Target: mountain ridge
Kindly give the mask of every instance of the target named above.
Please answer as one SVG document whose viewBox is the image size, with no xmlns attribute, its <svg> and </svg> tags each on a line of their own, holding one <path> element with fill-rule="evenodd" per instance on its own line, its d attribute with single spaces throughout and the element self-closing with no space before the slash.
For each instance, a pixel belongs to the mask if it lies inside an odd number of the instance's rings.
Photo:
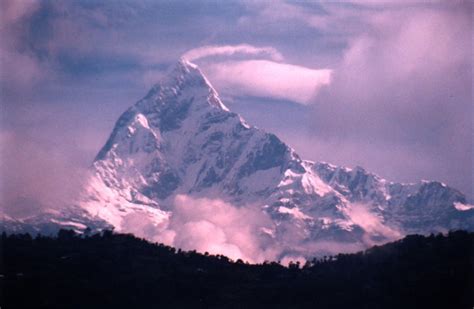
<svg viewBox="0 0 474 309">
<path fill-rule="evenodd" d="M 197 66 L 182 58 L 165 78 L 151 89 L 148 94 L 120 116 L 109 138 L 94 160 L 92 170 L 93 174 L 77 207 L 90 217 L 101 222 L 98 226 L 112 226 L 118 231 L 131 232 L 152 240 L 167 240 L 173 244 L 180 231 L 175 229 L 170 232 L 178 196 L 189 196 L 199 203 L 203 198 L 220 200 L 236 209 L 251 208 L 266 215 L 265 224 L 254 222 L 250 227 L 260 245 L 266 247 L 278 247 L 280 252 L 272 258 L 280 258 L 286 254 L 306 256 L 327 252 L 335 243 L 338 250 L 353 250 L 399 238 L 409 233 L 427 233 L 459 228 L 470 229 L 474 228 L 474 210 L 461 193 L 438 182 L 403 184 L 388 181 L 359 167 L 352 169 L 332 165 L 327 163 L 302 160 L 294 150 L 274 135 L 247 124 L 240 115 L 232 112 L 222 103 L 217 92 Z M 225 239 L 235 237 L 224 232 Z M 217 227 L 223 229 L 217 222 L 210 220 Z M 145 221 L 147 226 L 136 230 Z"/>
</svg>

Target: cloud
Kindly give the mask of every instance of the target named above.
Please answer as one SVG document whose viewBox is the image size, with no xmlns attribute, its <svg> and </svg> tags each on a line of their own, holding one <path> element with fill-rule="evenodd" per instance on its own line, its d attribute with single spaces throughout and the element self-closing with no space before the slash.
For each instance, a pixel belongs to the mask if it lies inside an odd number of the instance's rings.
<svg viewBox="0 0 474 309">
<path fill-rule="evenodd" d="M 28 29 L 26 21 L 40 8 L 39 2 L 30 0 L 20 1 L 7 0 L 0 3 L 0 34 L 2 38 L 0 46 L 0 83 L 2 88 L 2 92 L 19 89 L 23 89 L 34 82 L 46 77 L 48 72 L 44 65 L 31 53 L 23 45 L 22 38 Z"/>
<path fill-rule="evenodd" d="M 263 230 L 271 230 L 275 227 L 269 216 L 257 207 L 253 207 L 249 205 L 237 207 L 220 199 L 205 198 L 186 195 L 176 195 L 170 199 L 169 204 L 163 207 L 167 209 L 172 209 L 168 217 L 162 211 L 158 215 L 152 211 L 145 211 L 139 210 L 131 212 L 124 217 L 119 227 L 121 232 L 132 233 L 136 236 L 185 250 L 195 250 L 202 253 L 206 252 L 216 255 L 224 255 L 234 260 L 240 259 L 255 263 L 267 260 L 276 260 L 283 251 L 272 238 L 265 234 Z"/>
<path fill-rule="evenodd" d="M 361 227 L 365 232 L 364 240 L 367 245 L 374 245 L 378 243 L 372 240 L 373 235 L 379 237 L 377 238 L 383 237 L 383 241 L 386 242 L 387 240 L 391 241 L 402 238 L 402 234 L 398 231 L 389 227 L 383 223 L 383 219 L 374 213 L 370 211 L 370 205 L 358 203 L 354 203 L 349 205 L 345 210 L 346 215 L 356 224 Z"/>
<path fill-rule="evenodd" d="M 254 263 L 260 263 L 266 260 L 279 261 L 286 265 L 291 261 L 297 261 L 304 262 L 305 257 L 312 257 L 316 255 L 344 253 L 353 252 L 364 249 L 366 245 L 376 243 L 370 239 L 370 235 L 380 235 L 392 240 L 398 236 L 395 231 L 383 225 L 377 217 L 372 214 L 363 206 L 355 205 L 348 210 L 348 214 L 358 224 L 367 231 L 366 243 L 340 242 L 330 239 L 309 240 L 305 231 L 293 221 L 284 221 L 276 223 L 259 205 L 244 205 L 236 206 L 222 200 L 214 198 L 205 198 L 187 195 L 176 195 L 165 208 L 171 210 L 169 220 L 157 224 L 157 220 L 149 214 L 141 212 L 131 213 L 124 218 L 121 232 L 128 232 L 152 241 L 158 242 L 186 250 L 196 250 L 201 253 L 222 254 L 227 256 L 234 260 L 240 259 Z"/>
<path fill-rule="evenodd" d="M 316 70 L 300 66 L 275 62 L 267 60 L 246 60 L 244 61 L 228 61 L 204 64 L 203 69 L 218 90 L 227 95 L 242 96 L 247 95 L 291 100 L 303 104 L 307 104 L 310 99 L 324 86 L 328 85 L 331 80 L 331 70 L 327 69 Z"/>
<path fill-rule="evenodd" d="M 250 9 L 255 12 L 256 17 L 250 16 L 243 16 L 240 20 L 240 24 L 256 27 L 269 31 L 277 31 L 281 34 L 287 29 L 299 30 L 305 32 L 310 28 L 313 35 L 318 36 L 318 40 L 322 40 L 331 37 L 337 41 L 342 42 L 354 33 L 363 31 L 365 23 L 364 19 L 370 14 L 371 9 L 363 10 L 364 6 L 355 8 L 354 4 L 349 1 L 337 2 L 326 1 L 322 2 L 311 1 L 300 1 L 290 2 L 282 0 L 276 0 L 269 2 L 251 2 L 247 3 Z"/>
<path fill-rule="evenodd" d="M 251 45 L 245 44 L 241 44 L 237 45 L 222 45 L 204 46 L 190 50 L 184 53 L 183 57 L 191 61 L 212 56 L 234 56 L 240 54 L 256 57 L 257 56 L 262 56 L 267 57 L 275 61 L 281 61 L 284 59 L 282 54 L 272 47 L 256 47 Z"/>
<path fill-rule="evenodd" d="M 174 206 L 168 229 L 175 231 L 175 236 L 172 242 L 174 246 L 188 250 L 196 250 L 213 254 L 223 254 L 233 259 L 241 259 L 255 262 L 275 258 L 273 250 L 265 251 L 261 229 L 265 227 L 271 227 L 272 223 L 266 215 L 257 208 L 247 207 L 237 207 L 218 199 L 198 198 L 182 195 L 177 195 L 174 201 Z"/>
<path fill-rule="evenodd" d="M 316 70 L 301 66 L 283 63 L 284 57 L 278 50 L 272 47 L 257 47 L 246 44 L 237 45 L 205 46 L 193 49 L 185 53 L 183 57 L 198 63 L 217 89 L 225 96 L 254 96 L 290 100 L 305 105 L 318 92 L 321 87 L 330 84 L 332 70 L 328 69 Z"/>
<path fill-rule="evenodd" d="M 1 173 L 0 182 L 0 209 L 11 216 L 20 218 L 36 214 L 47 208 L 52 208 L 56 209 L 70 206 L 72 202 L 79 194 L 87 174 L 86 170 L 77 166 L 73 158 L 67 156 L 60 148 L 42 143 L 33 139 L 28 134 L 13 132 L 15 133 L 1 132 L 0 137 L 0 169 Z"/>
<path fill-rule="evenodd" d="M 6 25 L 11 25 L 24 18 L 29 16 L 38 9 L 40 5 L 38 1 L 30 0 L 19 1 L 11 0 L 5 0 L 0 3 L 1 13 L 1 17 L 2 17 L 0 21 L 4 27 Z"/>
<path fill-rule="evenodd" d="M 92 100 L 96 94 L 87 87 L 84 89 L 77 89 L 74 96 L 63 101 L 61 94 L 64 89 L 53 89 L 53 93 L 58 94 L 59 103 L 52 100 L 44 101 L 37 97 L 32 98 L 28 95 L 14 98 L 14 101 L 3 105 L 0 126 L 0 208 L 8 212 L 13 216 L 24 216 L 33 214 L 46 208 L 61 208 L 72 204 L 76 199 L 87 176 L 88 169 L 99 148 L 103 145 L 121 111 L 117 110 L 117 106 L 126 94 L 117 92 L 117 99 L 108 104 Z M 86 110 L 84 100 L 93 105 L 96 112 L 90 113 Z M 123 110 L 129 105 L 130 98 L 124 99 Z M 107 120 L 98 111 L 111 115 Z M 22 107 L 15 100 L 25 102 Z M 1 99 L 9 100 L 8 96 Z"/>
<path fill-rule="evenodd" d="M 340 64 L 335 68 L 331 84 L 320 91 L 314 100 L 312 129 L 321 144 L 359 145 L 355 150 L 335 153 L 348 165 L 356 159 L 358 163 L 370 169 L 391 175 L 395 178 L 407 178 L 412 169 L 422 170 L 416 176 L 427 179 L 437 178 L 463 190 L 473 197 L 471 168 L 473 155 L 472 140 L 472 94 L 471 90 L 472 72 L 472 16 L 467 4 L 460 2 L 440 9 L 424 8 L 375 12 L 368 21 L 370 26 L 365 33 L 352 38 Z M 327 160 L 331 161 L 331 153 L 326 153 Z M 387 153 L 386 149 L 394 149 L 393 154 Z M 370 157 L 383 158 L 374 162 Z M 415 154 L 416 160 L 406 160 Z M 407 164 L 419 161 L 424 164 Z"/>
</svg>

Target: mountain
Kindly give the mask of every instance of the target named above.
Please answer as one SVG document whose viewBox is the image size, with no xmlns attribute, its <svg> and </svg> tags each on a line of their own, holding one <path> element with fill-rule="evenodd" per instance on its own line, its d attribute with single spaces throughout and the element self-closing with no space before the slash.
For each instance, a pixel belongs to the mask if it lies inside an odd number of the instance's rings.
<svg viewBox="0 0 474 309">
<path fill-rule="evenodd" d="M 122 114 L 116 124 L 110 137 L 95 159 L 92 168 L 92 175 L 82 197 L 70 213 L 98 227 L 113 226 L 117 231 L 130 232 L 142 237 L 192 249 L 198 233 L 221 234 L 218 247 L 209 244 L 200 248 L 228 252 L 221 247 L 237 246 L 239 253 L 235 255 L 258 260 L 264 258 L 280 259 L 286 256 L 296 257 L 356 250 L 411 234 L 474 228 L 474 206 L 468 204 L 462 193 L 439 182 L 422 182 L 414 184 L 392 183 L 358 167 L 352 169 L 321 162 L 317 163 L 301 159 L 297 153 L 276 136 L 248 124 L 237 114 L 230 111 L 221 101 L 218 94 L 197 66 L 185 60 L 180 60 L 164 79 L 152 88 L 146 96 Z M 216 219 L 220 214 L 217 209 L 225 209 L 234 220 Z M 226 206 L 216 206 L 216 214 L 204 206 L 192 206 L 217 202 Z M 245 249 L 246 246 L 256 246 L 267 254 L 255 256 L 255 250 Z M 69 215 L 62 215 L 60 222 L 82 222 L 78 219 L 70 221 Z M 182 239 L 185 228 L 190 234 Z"/>
</svg>

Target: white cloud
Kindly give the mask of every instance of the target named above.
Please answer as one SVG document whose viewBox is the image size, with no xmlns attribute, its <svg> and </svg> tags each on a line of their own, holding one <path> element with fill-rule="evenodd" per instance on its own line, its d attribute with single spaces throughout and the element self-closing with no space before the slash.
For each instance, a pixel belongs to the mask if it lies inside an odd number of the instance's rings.
<svg viewBox="0 0 474 309">
<path fill-rule="evenodd" d="M 187 51 L 183 56 L 185 58 L 192 61 L 212 56 L 232 56 L 241 54 L 242 55 L 259 56 L 263 56 L 271 59 L 275 61 L 282 61 L 284 56 L 273 47 L 256 47 L 251 45 L 245 44 L 240 44 L 238 45 L 216 45 L 204 46 Z"/>
<path fill-rule="evenodd" d="M 272 47 L 257 47 L 246 44 L 238 45 L 206 46 L 193 49 L 185 53 L 183 57 L 191 61 L 197 61 L 212 82 L 222 94 L 233 96 L 256 96 L 283 99 L 305 104 L 316 94 L 321 87 L 330 83 L 332 70 L 326 69 L 316 70 L 305 67 L 283 63 L 284 56 L 276 49 Z"/>
<path fill-rule="evenodd" d="M 172 244 L 177 247 L 189 250 L 195 249 L 201 252 L 207 251 L 212 254 L 223 254 L 233 259 L 242 259 L 255 262 L 275 258 L 273 254 L 262 249 L 261 235 L 260 228 L 271 226 L 271 222 L 267 216 L 256 208 L 248 207 L 236 207 L 219 199 L 195 198 L 179 194 L 174 201 L 174 208 L 169 227 L 170 230 L 176 231 Z"/>
<path fill-rule="evenodd" d="M 245 60 L 243 61 L 229 61 L 214 63 L 209 63 L 203 66 L 203 69 L 218 90 L 224 94 L 240 96 L 248 95 L 290 100 L 303 104 L 307 104 L 320 88 L 330 83 L 332 70 L 328 69 L 315 70 L 305 67 L 281 63 L 265 60 Z"/>
<path fill-rule="evenodd" d="M 186 250 L 195 250 L 202 253 L 207 252 L 211 254 L 222 254 L 234 260 L 240 259 L 253 263 L 260 263 L 266 260 L 281 261 L 286 265 L 291 261 L 305 262 L 303 256 L 310 256 L 316 254 L 332 254 L 362 250 L 365 246 L 361 243 L 348 243 L 326 240 L 308 241 L 307 236 L 294 222 L 281 222 L 277 225 L 258 205 L 242 205 L 238 207 L 220 199 L 203 198 L 186 195 L 176 195 L 171 202 L 170 209 L 172 209 L 171 216 L 165 221 L 156 224 L 157 220 L 147 214 L 139 213 L 130 214 L 125 219 L 121 232 L 128 232 L 150 240 Z M 357 208 L 351 212 L 352 217 L 362 221 L 366 219 L 370 222 L 363 222 L 367 228 L 367 233 L 378 232 L 388 237 L 393 235 L 393 231 L 383 226 L 378 219 Z"/>
<path fill-rule="evenodd" d="M 371 235 L 377 235 L 382 236 L 386 239 L 391 240 L 395 240 L 401 238 L 402 234 L 398 231 L 389 227 L 383 222 L 383 218 L 370 211 L 370 205 L 358 203 L 354 203 L 345 208 L 346 215 L 350 217 L 351 221 L 363 228 L 366 233 L 364 240 L 367 243 L 372 245 L 377 243 L 371 240 Z"/>
</svg>

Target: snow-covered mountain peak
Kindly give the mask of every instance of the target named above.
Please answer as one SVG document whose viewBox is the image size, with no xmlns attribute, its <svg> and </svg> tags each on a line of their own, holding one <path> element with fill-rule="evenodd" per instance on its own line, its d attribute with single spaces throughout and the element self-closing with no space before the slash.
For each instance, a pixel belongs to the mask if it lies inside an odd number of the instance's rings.
<svg viewBox="0 0 474 309">
<path fill-rule="evenodd" d="M 231 213 L 250 208 L 252 214 L 262 214 L 267 219 L 257 222 L 252 218 L 244 219 L 252 225 L 242 227 L 265 231 L 264 243 L 278 249 L 277 259 L 288 253 L 309 256 L 327 251 L 337 243 L 337 250 L 360 249 L 376 242 L 391 240 L 407 233 L 424 233 L 459 228 L 474 229 L 474 209 L 460 192 L 438 182 L 423 182 L 408 184 L 390 182 L 360 167 L 348 168 L 302 160 L 295 151 L 274 135 L 247 124 L 239 115 L 228 110 L 221 101 L 217 92 L 197 66 L 182 58 L 149 93 L 120 116 L 108 140 L 97 156 L 92 167 L 93 175 L 85 189 L 86 193 L 80 204 L 81 210 L 55 219 L 73 226 L 90 221 L 99 222 L 94 226 L 113 226 L 117 231 L 133 233 L 157 241 L 164 241 L 174 233 L 176 237 L 198 223 L 194 222 L 182 230 L 176 228 L 171 235 L 168 226 L 173 222 L 190 218 L 179 218 L 181 209 L 176 209 L 176 199 L 181 196 L 189 197 L 186 201 L 200 205 L 203 197 L 210 205 L 212 199 L 227 203 L 232 206 Z M 192 214 L 199 216 L 199 224 L 205 221 L 207 226 L 216 218 L 202 216 L 198 210 Z M 242 230 L 240 226 L 222 239 L 233 239 Z M 181 246 L 178 241 L 170 241 L 172 245 Z M 233 225 L 227 219 L 225 226 Z"/>
<path fill-rule="evenodd" d="M 228 110 L 219 97 L 217 92 L 199 68 L 198 66 L 183 58 L 181 58 L 156 85 L 154 85 L 146 97 L 142 101 L 142 105 L 147 104 L 143 101 L 149 102 L 151 98 L 153 103 L 162 104 L 176 104 L 179 100 L 174 99 L 181 96 L 181 101 L 190 100 L 202 103 L 204 102 L 210 105 L 224 110 Z M 207 98 L 204 100 L 199 100 L 203 98 Z"/>
<path fill-rule="evenodd" d="M 387 181 L 361 167 L 350 168 L 301 160 L 297 153 L 276 136 L 246 124 L 240 116 L 228 110 L 221 101 L 215 89 L 196 65 L 182 58 L 159 83 L 152 88 L 148 95 L 133 106 L 120 117 L 109 140 L 96 158 L 94 166 L 97 177 L 91 184 L 91 201 L 85 207 L 119 229 L 126 230 L 127 221 L 122 213 L 140 212 L 154 218 L 157 225 L 162 225 L 173 212 L 173 198 L 179 195 L 222 199 L 238 207 L 249 205 L 260 207 L 275 223 L 272 235 L 284 239 L 291 230 L 305 242 L 324 239 L 338 242 L 369 243 L 374 239 L 383 240 L 408 232 L 434 231 L 440 228 L 469 227 L 473 219 L 460 220 L 457 205 L 466 204 L 464 196 L 451 188 L 433 182 L 413 184 L 400 184 Z M 424 218 L 420 225 L 417 218 Z"/>
<path fill-rule="evenodd" d="M 121 149 L 127 153 L 136 153 L 139 147 L 146 152 L 152 152 L 160 147 L 159 142 L 162 141 L 162 136 L 168 132 L 180 130 L 186 127 L 191 130 L 202 127 L 206 121 L 214 117 L 237 118 L 243 126 L 249 126 L 238 116 L 230 112 L 220 99 L 218 94 L 198 67 L 185 59 L 181 59 L 157 84 L 153 86 L 146 96 L 122 114 L 117 122 L 109 139 L 97 156 L 95 162 L 103 159 L 115 147 L 117 151 Z M 128 146 L 128 141 L 134 144 Z"/>
</svg>

